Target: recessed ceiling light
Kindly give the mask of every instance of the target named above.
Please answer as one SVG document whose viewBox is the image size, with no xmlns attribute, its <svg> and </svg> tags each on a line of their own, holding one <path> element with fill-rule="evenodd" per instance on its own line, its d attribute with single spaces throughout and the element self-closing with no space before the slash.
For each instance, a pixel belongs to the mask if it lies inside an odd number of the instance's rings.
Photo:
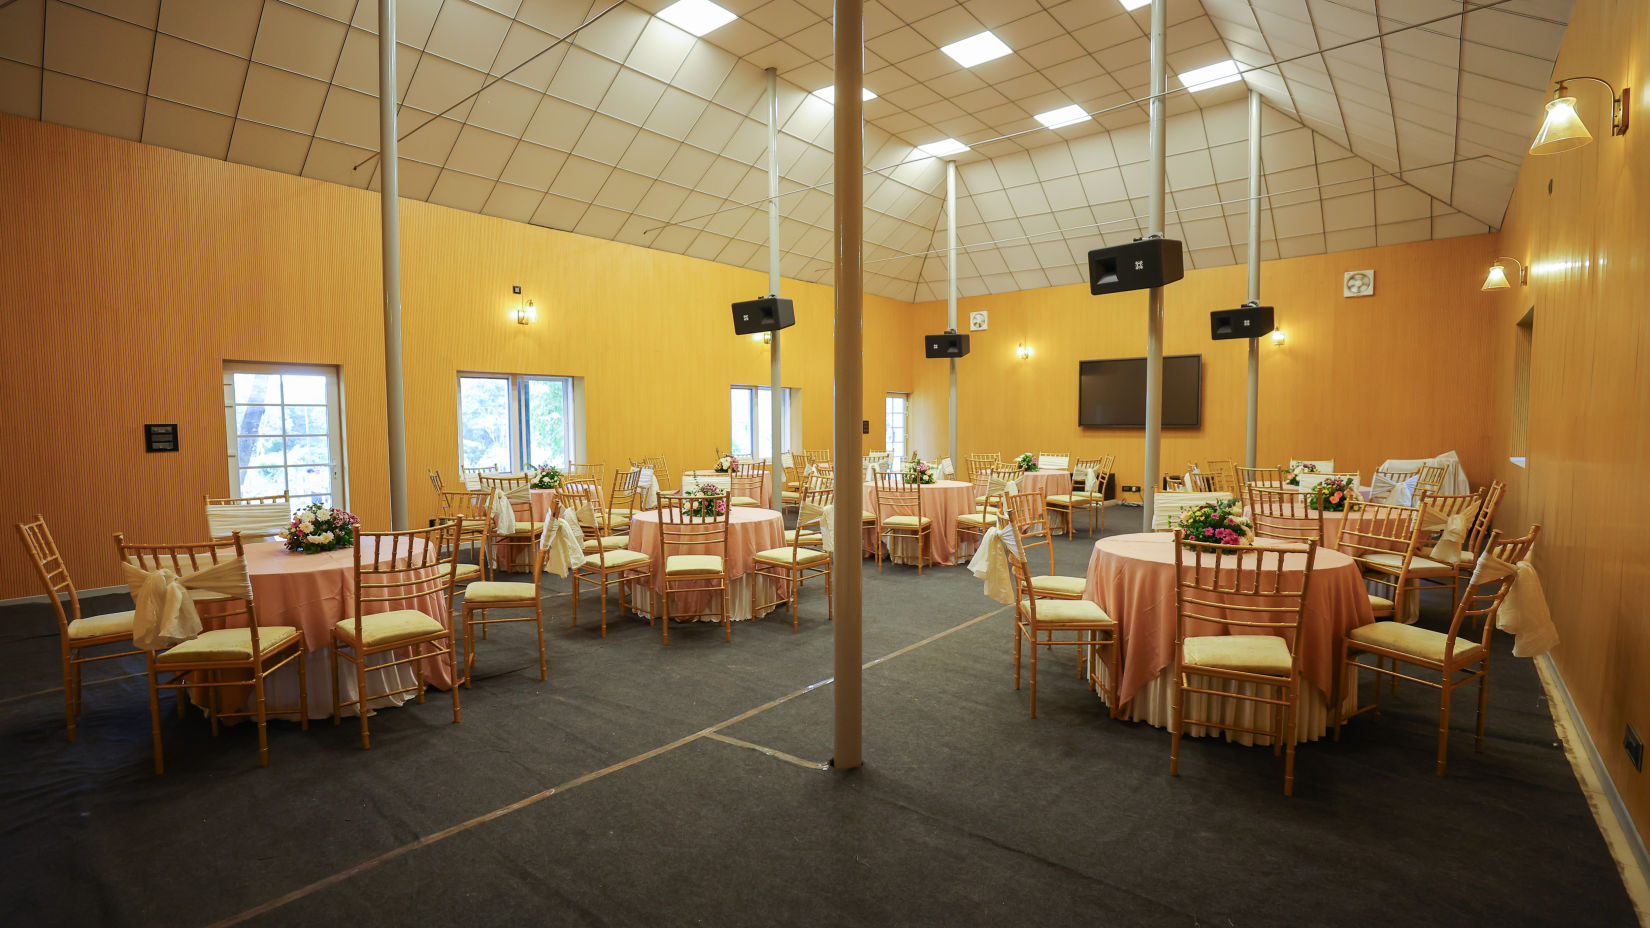
<svg viewBox="0 0 1650 928">
<path fill-rule="evenodd" d="M 829 103 L 834 104 L 835 98 L 835 89 L 834 85 L 829 85 L 814 91 L 813 95 L 819 97 Z M 868 101 L 877 97 L 877 94 L 867 88 L 862 87 L 862 101 Z"/>
<path fill-rule="evenodd" d="M 679 0 L 655 14 L 660 18 L 696 36 L 702 36 L 736 19 L 736 15 L 720 6 L 710 0 Z"/>
<path fill-rule="evenodd" d="M 971 67 L 1010 54 L 1012 50 L 989 30 L 944 46 L 941 50 L 965 67 Z"/>
<path fill-rule="evenodd" d="M 1179 74 L 1178 78 L 1186 89 L 1193 92 L 1218 86 L 1237 81 L 1241 78 L 1237 64 L 1234 60 L 1229 59 Z"/>
<path fill-rule="evenodd" d="M 1149 5 L 1153 0 L 1118 0 L 1125 10 L 1132 11 Z"/>
<path fill-rule="evenodd" d="M 918 146 L 918 150 L 932 157 L 944 157 L 970 150 L 968 146 L 952 138 Z"/>
<path fill-rule="evenodd" d="M 1046 127 L 1053 129 L 1080 123 L 1089 119 L 1089 115 L 1079 105 L 1069 105 L 1057 109 L 1036 115 L 1035 118 Z"/>
</svg>

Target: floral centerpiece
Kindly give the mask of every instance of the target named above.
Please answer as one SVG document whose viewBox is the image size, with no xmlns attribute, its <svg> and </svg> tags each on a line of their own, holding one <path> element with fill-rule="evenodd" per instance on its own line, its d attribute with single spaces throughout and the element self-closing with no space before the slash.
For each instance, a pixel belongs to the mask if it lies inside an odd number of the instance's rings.
<svg viewBox="0 0 1650 928">
<path fill-rule="evenodd" d="M 534 489 L 556 489 L 561 485 L 562 475 L 558 469 L 551 465 L 545 465 L 540 467 L 530 468 L 527 473 L 530 487 Z"/>
<path fill-rule="evenodd" d="M 1310 473 L 1318 473 L 1319 469 L 1316 465 L 1308 462 L 1298 462 L 1291 467 L 1287 468 L 1289 476 L 1286 482 L 1288 486 L 1300 486 L 1300 475 Z"/>
<path fill-rule="evenodd" d="M 1321 481 L 1307 499 L 1307 507 L 1330 512 L 1338 512 L 1345 511 L 1350 501 L 1356 495 L 1351 478 L 1341 477 L 1328 477 Z"/>
<path fill-rule="evenodd" d="M 1177 526 L 1185 540 L 1196 542 L 1200 541 L 1224 545 L 1240 545 L 1252 542 L 1254 535 L 1253 525 L 1249 519 L 1241 515 L 1241 504 L 1235 500 L 1224 500 L 1216 502 L 1199 504 L 1183 511 Z"/>
<path fill-rule="evenodd" d="M 935 469 L 929 464 L 920 460 L 909 465 L 904 471 L 904 482 L 908 484 L 916 484 L 923 485 L 935 483 L 936 479 Z"/>
<path fill-rule="evenodd" d="M 290 526 L 279 533 L 289 550 L 309 554 L 349 548 L 353 546 L 359 519 L 350 512 L 315 503 L 295 511 Z"/>
<path fill-rule="evenodd" d="M 1035 455 L 1029 452 L 1021 454 L 1016 460 L 1014 464 L 1023 472 L 1033 472 L 1038 470 L 1038 462 Z"/>
<path fill-rule="evenodd" d="M 727 513 L 728 498 L 722 495 L 723 491 L 713 485 L 705 484 L 687 493 L 681 510 L 685 516 L 697 518 L 713 518 Z"/>
<path fill-rule="evenodd" d="M 738 466 L 736 458 L 732 455 L 723 455 L 718 458 L 714 469 L 717 474 L 730 474 L 737 473 Z"/>
</svg>

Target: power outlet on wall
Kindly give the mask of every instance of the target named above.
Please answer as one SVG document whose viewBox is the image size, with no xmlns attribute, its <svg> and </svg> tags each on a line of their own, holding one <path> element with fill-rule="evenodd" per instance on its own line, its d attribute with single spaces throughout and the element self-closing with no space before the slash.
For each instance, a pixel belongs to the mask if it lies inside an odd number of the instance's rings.
<svg viewBox="0 0 1650 928">
<path fill-rule="evenodd" d="M 1141 492 L 1141 487 L 1137 485 L 1123 485 L 1119 488 L 1121 492 L 1134 492 L 1136 493 Z"/>
<path fill-rule="evenodd" d="M 1627 724 L 1623 744 L 1636 770 L 1643 772 L 1643 742 L 1632 726 Z"/>
</svg>

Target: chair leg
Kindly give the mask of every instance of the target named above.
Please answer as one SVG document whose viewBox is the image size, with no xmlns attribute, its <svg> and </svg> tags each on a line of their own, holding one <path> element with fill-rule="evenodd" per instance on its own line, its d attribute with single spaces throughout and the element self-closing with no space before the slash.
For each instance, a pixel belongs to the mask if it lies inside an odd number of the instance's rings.
<svg viewBox="0 0 1650 928">
<path fill-rule="evenodd" d="M 667 578 L 662 585 L 659 592 L 660 608 L 662 615 L 662 635 L 663 643 L 668 645 L 668 633 L 671 619 L 669 605 L 669 582 Z"/>
<path fill-rule="evenodd" d="M 1298 699 L 1298 684 L 1292 684 L 1289 689 L 1289 701 L 1282 714 L 1284 718 L 1282 736 L 1286 745 L 1285 776 L 1284 794 L 1291 797 L 1294 780 L 1294 768 L 1296 752 L 1296 718 Z"/>
<path fill-rule="evenodd" d="M 152 744 L 155 774 L 161 775 L 164 769 L 163 754 L 163 747 L 161 731 L 158 682 L 152 652 L 147 655 L 147 677 L 151 714 Z M 71 716 L 71 734 L 73 724 Z M 180 695 L 184 692 L 179 690 Z"/>
<path fill-rule="evenodd" d="M 601 578 L 600 586 L 601 602 L 601 615 L 602 625 L 604 629 L 608 612 L 608 600 L 609 578 L 604 572 Z"/>
<path fill-rule="evenodd" d="M 576 628 L 577 624 L 577 615 L 579 595 L 579 575 L 576 569 L 571 572 L 571 596 L 572 604 L 571 609 L 572 613 L 571 626 Z M 605 624 L 605 612 L 604 614 L 604 626 Z"/>
<path fill-rule="evenodd" d="M 828 616 L 828 621 L 834 622 L 833 573 L 828 567 L 825 573 L 825 589 L 827 598 Z"/>
<path fill-rule="evenodd" d="M 74 676 L 73 651 L 66 651 L 63 656 L 63 682 L 65 705 L 65 712 L 68 741 L 73 742 L 77 739 L 76 724 L 76 717 L 78 713 L 74 683 Z M 156 723 L 158 731 L 158 717 Z"/>
<path fill-rule="evenodd" d="M 542 600 L 535 602 L 535 622 L 538 639 L 538 651 L 541 681 L 547 681 L 547 667 L 544 637 L 544 626 L 542 612 Z M 603 625 L 605 629 L 605 609 Z"/>
<path fill-rule="evenodd" d="M 368 694 L 366 676 L 366 655 L 358 649 L 355 655 L 357 659 L 354 663 L 356 673 L 357 691 L 357 703 L 360 733 L 363 749 L 370 749 L 370 737 L 368 723 L 368 709 L 366 704 L 368 700 Z"/>
<path fill-rule="evenodd" d="M 1172 671 L 1171 684 L 1171 715 L 1170 720 L 1171 742 L 1171 759 L 1170 772 L 1172 776 L 1178 776 L 1178 759 L 1183 727 L 1183 690 L 1178 659 Z"/>
<path fill-rule="evenodd" d="M 720 583 L 720 591 L 721 615 L 725 633 L 725 640 L 731 644 L 731 609 L 730 605 L 731 593 L 730 584 L 726 576 L 722 576 Z"/>
<path fill-rule="evenodd" d="M 307 683 L 307 659 L 309 653 L 301 643 L 296 660 L 299 682 L 299 718 L 301 730 L 308 731 L 309 710 Z"/>
<path fill-rule="evenodd" d="M 1339 647 L 1332 684 L 1332 694 L 1329 709 L 1331 722 L 1333 726 L 1333 740 L 1339 742 L 1341 729 L 1345 716 L 1344 709 L 1346 696 L 1344 692 L 1345 680 L 1348 671 L 1347 648 L 1344 639 Z M 1354 671 L 1354 695 L 1356 692 L 1356 672 Z"/>
<path fill-rule="evenodd" d="M 1036 704 L 1038 671 L 1037 640 L 1034 636 L 1030 650 L 1029 671 L 1029 717 L 1034 719 L 1036 715 Z M 1035 629 L 1032 633 L 1035 637 Z"/>
<path fill-rule="evenodd" d="M 267 767 L 268 763 L 267 719 L 267 709 L 265 695 L 265 682 L 262 668 L 253 668 L 253 694 L 255 702 L 255 714 L 258 732 L 259 754 L 260 766 Z"/>
<path fill-rule="evenodd" d="M 455 679 L 455 687 L 461 682 L 467 688 L 473 688 L 472 675 L 475 653 L 474 623 L 472 617 L 473 613 L 470 605 L 466 601 L 462 616 L 464 651 L 464 672 L 462 681 Z M 483 618 L 486 616 L 483 610 Z"/>
<path fill-rule="evenodd" d="M 424 647 L 423 643 L 412 645 L 411 652 L 412 661 L 410 665 L 413 669 L 415 675 L 416 695 L 417 703 L 421 705 L 426 702 L 426 691 L 427 687 L 421 654 Z"/>
<path fill-rule="evenodd" d="M 1440 690 L 1440 705 L 1436 773 L 1440 777 L 1445 775 L 1446 759 L 1448 743 L 1451 691 L 1447 675 Z"/>
<path fill-rule="evenodd" d="M 1487 689 L 1488 669 L 1486 660 L 1480 671 L 1475 742 L 1475 752 L 1481 751 L 1483 742 L 1485 727 L 1485 719 L 1487 708 Z"/>
<path fill-rule="evenodd" d="M 329 648 L 329 658 L 332 698 L 332 719 L 335 726 L 341 723 L 341 710 L 337 661 L 339 657 L 337 644 L 335 639 Z"/>
<path fill-rule="evenodd" d="M 1016 614 L 1014 629 L 1014 687 L 1017 692 L 1021 686 L 1021 659 L 1023 632 L 1018 616 Z"/>
</svg>

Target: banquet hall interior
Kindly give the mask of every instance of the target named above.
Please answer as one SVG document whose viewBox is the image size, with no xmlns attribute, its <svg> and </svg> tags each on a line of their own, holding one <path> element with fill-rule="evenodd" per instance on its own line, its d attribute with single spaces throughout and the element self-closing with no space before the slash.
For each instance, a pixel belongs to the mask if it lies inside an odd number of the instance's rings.
<svg viewBox="0 0 1650 928">
<path fill-rule="evenodd" d="M 545 924 L 550 925 L 1650 925 L 1650 783 L 1641 766 L 1650 723 L 1650 560 L 1628 537 L 1650 436 L 1650 3 L 1607 0 L 0 0 L 0 522 L 0 782 L 0 920 L 17 925 Z"/>
</svg>

